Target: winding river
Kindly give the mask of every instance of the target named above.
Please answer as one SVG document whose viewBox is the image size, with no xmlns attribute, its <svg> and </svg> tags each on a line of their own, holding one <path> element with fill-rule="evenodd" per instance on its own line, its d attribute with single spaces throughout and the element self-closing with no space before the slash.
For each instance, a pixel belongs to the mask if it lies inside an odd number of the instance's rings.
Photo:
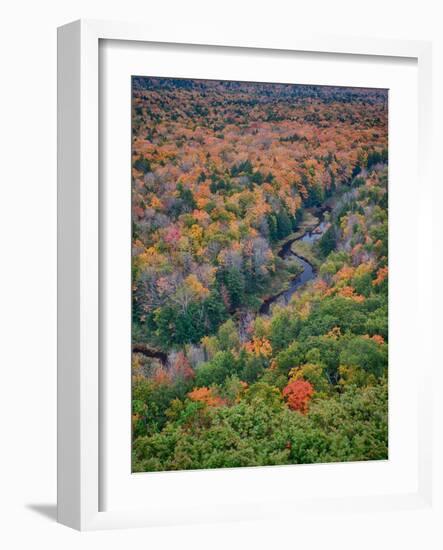
<svg viewBox="0 0 443 550">
<path fill-rule="evenodd" d="M 288 288 L 264 300 L 259 310 L 259 314 L 265 315 L 269 315 L 272 305 L 277 302 L 286 305 L 288 304 L 292 296 L 298 289 L 316 276 L 316 271 L 313 265 L 300 255 L 295 254 L 292 250 L 292 244 L 296 241 L 312 243 L 321 238 L 327 228 L 327 224 L 323 219 L 324 211 L 320 213 L 321 220 L 316 226 L 299 237 L 291 239 L 284 243 L 277 253 L 280 258 L 285 259 L 290 259 L 295 258 L 304 270 L 292 279 Z"/>
<path fill-rule="evenodd" d="M 324 213 L 330 209 L 326 208 L 316 214 L 320 220 L 317 225 L 300 236 L 286 241 L 280 248 L 276 254 L 283 260 L 295 259 L 302 267 L 303 271 L 294 277 L 290 282 L 288 288 L 277 293 L 265 299 L 262 303 L 259 309 L 259 315 L 269 315 L 273 304 L 278 303 L 284 305 L 288 304 L 293 294 L 301 287 L 311 280 L 316 277 L 316 271 L 313 265 L 300 255 L 295 254 L 292 250 L 292 244 L 296 241 L 306 242 L 311 244 L 321 238 L 329 225 L 324 220 Z M 167 354 L 146 344 L 133 343 L 132 351 L 159 360 L 163 365 L 167 365 Z"/>
<path fill-rule="evenodd" d="M 327 208 L 316 215 L 321 219 L 317 225 L 300 236 L 286 241 L 280 248 L 276 254 L 283 260 L 295 259 L 302 267 L 303 271 L 294 277 L 290 282 L 288 288 L 277 293 L 267 298 L 263 301 L 259 310 L 259 315 L 269 315 L 273 304 L 278 303 L 284 305 L 288 304 L 293 294 L 301 287 L 311 280 L 316 277 L 316 271 L 313 265 L 300 255 L 295 254 L 292 250 L 292 244 L 296 241 L 306 242 L 311 244 L 321 238 L 328 226 L 327 222 L 323 218 Z M 153 348 L 146 344 L 142 344 L 134 343 L 132 347 L 133 352 L 142 354 L 148 357 L 154 358 L 160 361 L 165 366 L 167 362 L 167 354 L 159 350 Z"/>
<path fill-rule="evenodd" d="M 317 225 L 300 236 L 286 241 L 280 248 L 276 254 L 283 260 L 295 259 L 303 269 L 301 273 L 292 278 L 287 288 L 263 300 L 258 312 L 259 315 L 270 315 L 272 306 L 276 303 L 279 303 L 283 305 L 287 305 L 293 295 L 297 290 L 308 282 L 316 277 L 317 273 L 315 267 L 305 258 L 292 252 L 292 244 L 297 241 L 312 243 L 320 239 L 328 228 L 329 224 L 324 218 L 326 212 L 334 212 L 353 197 L 356 191 L 355 189 L 351 189 L 340 196 L 328 201 L 321 209 L 313 209 L 312 213 L 318 217 L 319 221 Z M 168 357 L 166 353 L 153 348 L 146 344 L 141 344 L 133 343 L 133 351 L 158 360 L 165 366 L 167 363 Z"/>
</svg>

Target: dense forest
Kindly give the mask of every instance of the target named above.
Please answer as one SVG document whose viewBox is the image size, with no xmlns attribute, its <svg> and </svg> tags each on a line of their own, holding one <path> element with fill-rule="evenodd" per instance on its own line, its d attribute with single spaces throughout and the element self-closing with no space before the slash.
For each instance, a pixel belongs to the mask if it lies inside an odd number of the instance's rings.
<svg viewBox="0 0 443 550">
<path fill-rule="evenodd" d="M 132 77 L 132 463 L 134 472 L 387 459 L 388 453 L 388 90 Z"/>
</svg>

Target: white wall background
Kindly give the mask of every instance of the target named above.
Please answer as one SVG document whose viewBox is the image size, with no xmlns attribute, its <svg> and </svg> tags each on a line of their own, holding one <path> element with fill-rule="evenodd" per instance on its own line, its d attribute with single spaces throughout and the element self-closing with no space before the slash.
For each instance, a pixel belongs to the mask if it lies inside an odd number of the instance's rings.
<svg viewBox="0 0 443 550">
<path fill-rule="evenodd" d="M 189 29 L 201 27 L 245 30 L 267 35 L 294 34 L 301 28 L 321 33 L 434 40 L 434 94 L 436 195 L 430 202 L 437 223 L 442 196 L 438 183 L 442 172 L 437 170 L 441 148 L 443 81 L 443 19 L 438 0 L 404 1 L 298 0 L 221 0 L 217 1 L 177 0 L 154 2 L 147 0 L 65 0 L 60 2 L 17 0 L 3 5 L 0 35 L 2 76 L 0 110 L 0 234 L 1 238 L 0 311 L 2 326 L 0 342 L 0 365 L 2 377 L 0 385 L 0 525 L 0 546 L 7 549 L 24 548 L 106 548 L 139 547 L 158 549 L 187 548 L 197 549 L 254 548 L 380 548 L 427 549 L 442 548 L 442 529 L 437 524 L 437 517 L 443 518 L 441 505 L 433 512 L 400 512 L 387 515 L 342 517 L 334 514 L 285 523 L 273 522 L 126 531 L 79 534 L 55 523 L 56 471 L 56 89 L 56 27 L 74 19 L 87 18 L 145 21 L 167 27 L 186 25 Z M 436 413 L 441 417 L 440 390 L 442 378 L 440 373 L 434 387 Z M 435 223 L 435 246 L 443 250 L 441 225 Z M 433 272 L 437 288 L 441 287 L 441 269 Z M 442 323 L 436 314 L 436 336 Z M 441 444 L 441 422 L 435 430 Z M 441 484 L 441 474 L 436 468 L 437 481 Z"/>
</svg>

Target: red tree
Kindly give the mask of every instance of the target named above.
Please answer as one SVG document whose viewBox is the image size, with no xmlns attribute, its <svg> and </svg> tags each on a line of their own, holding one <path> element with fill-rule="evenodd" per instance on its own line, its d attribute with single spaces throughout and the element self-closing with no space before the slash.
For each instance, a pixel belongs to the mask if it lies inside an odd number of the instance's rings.
<svg viewBox="0 0 443 550">
<path fill-rule="evenodd" d="M 307 381 L 301 378 L 287 384 L 283 391 L 283 395 L 285 398 L 290 409 L 299 411 L 304 414 L 307 413 L 310 400 L 314 392 L 313 386 Z"/>
<path fill-rule="evenodd" d="M 196 388 L 187 394 L 189 398 L 193 401 L 202 402 L 209 406 L 214 407 L 222 405 L 226 403 L 218 396 L 214 394 L 212 388 L 203 387 L 199 387 L 201 388 Z"/>
</svg>

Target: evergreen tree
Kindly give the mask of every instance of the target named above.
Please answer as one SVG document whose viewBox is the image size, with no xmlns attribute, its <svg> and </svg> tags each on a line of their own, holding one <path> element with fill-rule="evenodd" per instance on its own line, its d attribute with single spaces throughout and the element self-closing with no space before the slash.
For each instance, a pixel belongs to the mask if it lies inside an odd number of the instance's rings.
<svg viewBox="0 0 443 550">
<path fill-rule="evenodd" d="M 229 302 L 232 309 L 235 309 L 239 307 L 244 303 L 245 293 L 245 278 L 243 272 L 236 267 L 232 267 L 225 269 L 217 271 L 217 278 L 219 285 L 224 284 L 229 296 Z"/>
<path fill-rule="evenodd" d="M 279 239 L 284 238 L 292 232 L 292 226 L 291 221 L 285 208 L 282 208 L 279 212 L 277 216 L 277 235 Z"/>
<path fill-rule="evenodd" d="M 278 240 L 277 220 L 275 214 L 272 214 L 268 215 L 267 220 L 269 231 L 269 236 L 271 241 L 274 242 Z"/>
<path fill-rule="evenodd" d="M 205 314 L 208 331 L 209 334 L 215 332 L 220 325 L 225 321 L 228 316 L 228 313 L 221 297 L 220 293 L 217 289 L 213 289 L 208 298 L 205 300 L 204 305 Z"/>
<path fill-rule="evenodd" d="M 149 161 L 141 155 L 134 163 L 134 168 L 137 168 L 136 169 L 144 174 L 151 171 L 151 167 Z"/>
<path fill-rule="evenodd" d="M 319 241 L 318 245 L 320 250 L 324 257 L 325 257 L 332 251 L 336 248 L 336 240 L 335 231 L 332 225 L 324 234 Z"/>
<path fill-rule="evenodd" d="M 178 183 L 177 186 L 178 195 L 185 205 L 189 210 L 194 210 L 197 206 L 195 201 L 194 196 L 191 190 L 184 187 L 182 183 Z"/>
</svg>

